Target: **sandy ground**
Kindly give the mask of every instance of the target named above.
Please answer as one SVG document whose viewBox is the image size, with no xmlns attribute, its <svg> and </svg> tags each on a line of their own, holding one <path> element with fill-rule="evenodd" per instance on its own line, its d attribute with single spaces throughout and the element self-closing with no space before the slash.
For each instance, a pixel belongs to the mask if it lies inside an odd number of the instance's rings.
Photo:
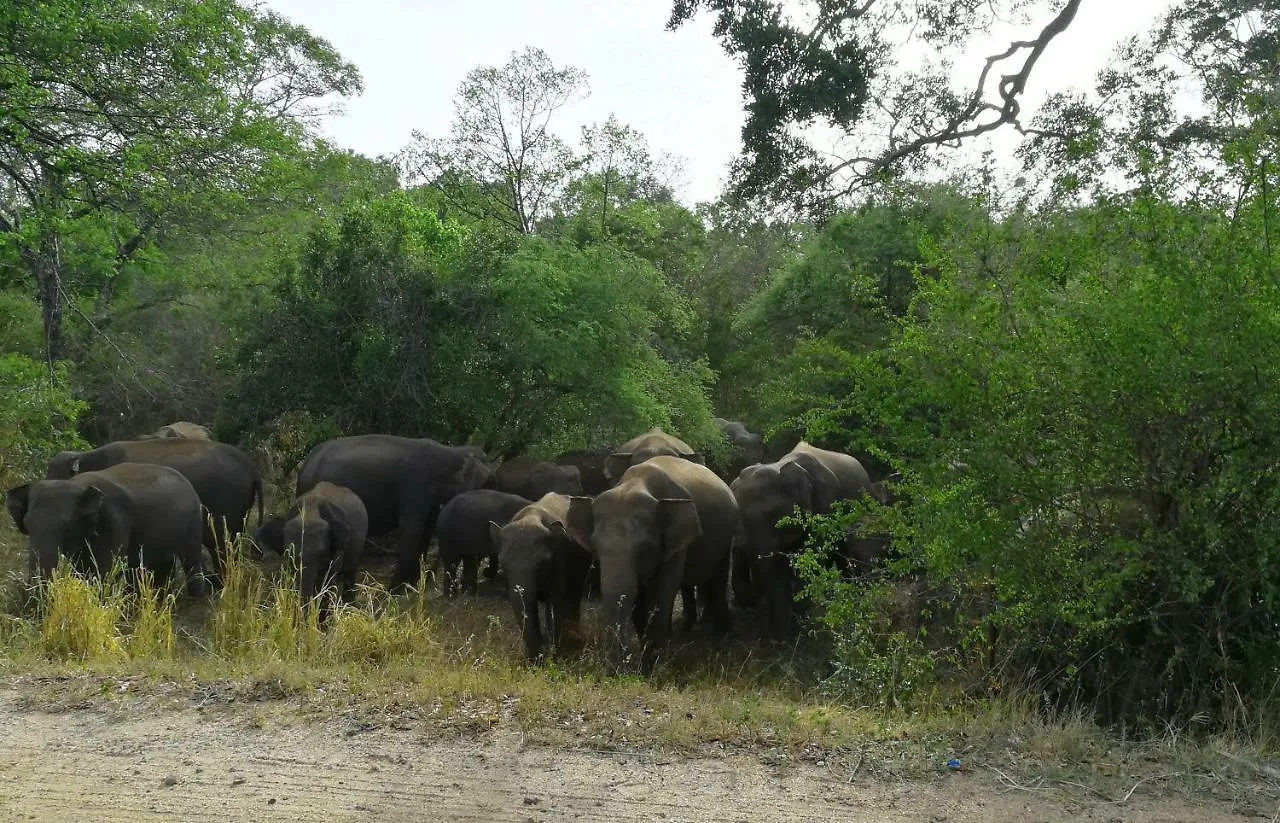
<svg viewBox="0 0 1280 823">
<path fill-rule="evenodd" d="M 0 816 L 3 820 L 94 821 L 193 820 L 313 821 L 382 820 L 486 821 L 834 821 L 956 823 L 971 821 L 1007 822 L 1116 821 L 1221 823 L 1263 819 L 1156 793 L 1137 792 L 1127 803 L 1113 803 L 1070 789 L 1029 791 L 1009 789 L 994 773 L 950 774 L 922 781 L 893 782 L 849 769 L 802 763 L 771 765 L 754 756 L 696 757 L 557 749 L 527 745 L 509 723 L 482 737 L 430 737 L 426 727 L 362 729 L 348 719 L 304 720 L 284 707 L 211 714 L 188 708 L 164 711 L 151 701 L 124 702 L 53 713 L 30 708 L 17 689 L 0 688 Z"/>
</svg>

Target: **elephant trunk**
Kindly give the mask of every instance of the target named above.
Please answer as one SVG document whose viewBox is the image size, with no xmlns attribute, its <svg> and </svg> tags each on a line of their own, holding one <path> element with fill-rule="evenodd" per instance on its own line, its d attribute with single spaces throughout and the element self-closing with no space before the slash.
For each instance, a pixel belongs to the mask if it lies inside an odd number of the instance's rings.
<svg viewBox="0 0 1280 823">
<path fill-rule="evenodd" d="M 301 552 L 301 565 L 299 586 L 301 598 L 304 603 L 312 600 L 322 593 L 329 574 L 331 557 L 326 547 L 320 548 L 309 547 Z"/>
<path fill-rule="evenodd" d="M 615 641 L 612 645 L 621 660 L 625 660 L 631 648 L 631 632 L 635 611 L 638 606 L 638 584 L 633 573 L 619 572 L 615 569 L 612 574 L 607 569 L 602 572 L 601 602 L 607 629 Z"/>
<path fill-rule="evenodd" d="M 767 633 L 775 639 L 784 640 L 789 638 L 791 629 L 791 618 L 793 605 L 792 574 L 789 557 L 776 542 L 760 549 L 752 548 L 750 561 L 751 577 L 755 585 L 755 594 L 761 604 L 764 627 Z"/>
<path fill-rule="evenodd" d="M 542 634 L 536 589 L 530 580 L 508 580 L 508 597 L 517 623 L 521 628 L 522 638 L 526 656 L 531 663 L 541 660 L 543 653 Z"/>
</svg>

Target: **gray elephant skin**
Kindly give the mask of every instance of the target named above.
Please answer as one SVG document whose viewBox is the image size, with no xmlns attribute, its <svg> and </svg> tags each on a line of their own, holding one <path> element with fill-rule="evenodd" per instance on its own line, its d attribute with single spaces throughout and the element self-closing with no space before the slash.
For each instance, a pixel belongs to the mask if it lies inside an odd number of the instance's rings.
<svg viewBox="0 0 1280 823">
<path fill-rule="evenodd" d="M 561 494 L 550 493 L 518 511 L 505 525 L 495 520 L 489 523 L 492 543 L 498 547 L 499 562 L 506 579 L 507 595 L 520 630 L 527 660 L 535 663 L 543 659 L 545 644 L 561 649 L 566 628 L 576 630 L 580 626 L 582 602 L 594 560 L 588 548 L 572 538 L 565 527 L 571 505 L 571 498 Z"/>
<path fill-rule="evenodd" d="M 712 619 L 717 635 L 727 636 L 731 628 L 727 594 L 731 542 L 738 526 L 738 507 L 728 486 L 707 467 L 677 457 L 657 456 L 627 470 L 616 486 L 593 499 L 572 498 L 567 529 L 580 544 L 590 546 L 600 567 L 602 610 L 609 630 L 616 632 L 623 661 L 628 657 L 631 625 L 641 641 L 640 660 L 642 670 L 649 671 L 669 637 L 675 595 L 684 587 L 694 587 Z"/>
<path fill-rule="evenodd" d="M 141 440 L 161 438 L 180 438 L 212 440 L 212 434 L 208 428 L 198 424 L 186 421 L 178 421 L 162 427 L 153 433 L 140 435 L 134 439 Z"/>
<path fill-rule="evenodd" d="M 482 558 L 490 559 L 485 575 L 493 580 L 498 568 L 498 548 L 492 540 L 489 524 L 494 521 L 504 524 L 517 512 L 532 503 L 528 498 L 488 489 L 480 489 L 462 493 L 448 502 L 440 513 L 437 534 L 442 576 L 442 593 L 448 597 L 456 593 L 457 567 L 462 565 L 461 588 L 468 594 L 476 594 L 478 565 Z"/>
<path fill-rule="evenodd" d="M 20 532 L 28 536 L 30 570 L 49 576 L 64 555 L 80 573 L 105 573 L 118 556 L 124 559 L 129 569 L 146 568 L 155 574 L 158 582 L 166 582 L 178 562 L 187 574 L 187 592 L 197 597 L 210 591 L 201 557 L 202 504 L 191 483 L 179 471 L 159 465 L 123 463 L 98 471 L 85 472 L 64 480 L 44 480 L 13 488 L 7 494 L 7 509 Z"/>
<path fill-rule="evenodd" d="M 579 469 L 571 465 L 560 465 L 553 462 L 522 457 L 503 462 L 497 469 L 495 475 L 496 490 L 524 497 L 532 501 L 537 500 L 549 493 L 555 493 L 572 496 L 584 495 L 583 485 Z"/>
<path fill-rule="evenodd" d="M 562 466 L 572 466 L 578 469 L 582 486 L 582 494 L 593 497 L 606 490 L 610 485 L 603 466 L 610 450 L 575 450 L 562 453 L 551 461 Z"/>
<path fill-rule="evenodd" d="M 685 442 L 665 432 L 659 427 L 655 427 L 615 448 L 605 460 L 603 473 L 610 484 L 616 483 L 628 469 L 657 456 L 674 456 L 699 464 L 705 463 L 703 457 Z"/>
<path fill-rule="evenodd" d="M 340 598 L 345 601 L 349 599 L 360 569 L 368 527 L 368 514 L 363 502 L 350 489 L 327 482 L 322 482 L 296 499 L 286 514 L 270 518 L 255 532 L 255 540 L 261 545 L 283 554 L 289 546 L 296 547 L 300 563 L 299 590 L 304 601 L 312 600 L 330 585 L 335 585 Z"/>
<path fill-rule="evenodd" d="M 399 528 L 398 562 L 393 585 L 395 591 L 416 583 L 420 572 L 421 560 L 433 536 L 441 507 L 460 493 L 492 485 L 493 475 L 485 464 L 461 448 L 454 448 L 426 438 L 419 439 L 380 434 L 371 434 L 339 438 L 319 444 L 309 453 L 299 472 L 296 492 L 299 496 L 325 481 L 350 489 L 362 500 L 368 513 L 368 537 L 379 537 Z"/>
<path fill-rule="evenodd" d="M 858 459 L 842 453 L 820 449 L 802 441 L 779 461 L 747 467 L 730 487 L 742 513 L 742 528 L 734 548 L 749 560 L 752 581 L 762 602 L 762 621 L 765 632 L 780 640 L 791 636 L 794 605 L 792 559 L 803 547 L 804 532 L 797 526 L 777 526 L 778 520 L 791 514 L 796 507 L 805 512 L 828 513 L 835 501 L 855 499 L 871 492 L 871 481 Z"/>
<path fill-rule="evenodd" d="M 729 441 L 732 448 L 732 457 L 724 474 L 730 482 L 746 467 L 762 462 L 764 458 L 764 445 L 762 436 L 747 429 L 743 423 L 715 417 L 714 421 Z"/>
<path fill-rule="evenodd" d="M 228 539 L 243 530 L 248 513 L 257 500 L 259 524 L 263 522 L 263 501 L 262 482 L 257 469 L 248 456 L 234 446 L 209 440 L 182 438 L 155 438 L 157 439 L 117 441 L 86 452 L 65 451 L 55 456 L 49 466 L 46 479 L 68 479 L 83 472 L 98 471 L 126 462 L 162 465 L 175 469 L 189 481 L 212 520 L 212 525 L 206 522 L 202 529 L 202 543 L 209 549 L 217 574 L 221 572 Z"/>
</svg>

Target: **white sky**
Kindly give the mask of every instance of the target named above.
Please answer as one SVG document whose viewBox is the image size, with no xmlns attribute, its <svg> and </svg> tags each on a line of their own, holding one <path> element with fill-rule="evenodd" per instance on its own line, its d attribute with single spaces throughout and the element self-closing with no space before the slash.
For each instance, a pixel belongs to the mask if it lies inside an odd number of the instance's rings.
<svg viewBox="0 0 1280 823">
<path fill-rule="evenodd" d="M 345 104 L 345 114 L 326 119 L 322 131 L 339 145 L 373 156 L 399 151 L 415 128 L 435 137 L 448 133 L 453 95 L 466 72 L 480 64 L 505 64 L 512 51 L 531 45 L 543 48 L 557 65 L 574 65 L 590 75 L 591 96 L 564 112 L 560 133 L 574 143 L 581 125 L 603 120 L 611 113 L 645 134 L 656 155 L 666 151 L 684 160 L 684 186 L 677 194 L 689 204 L 717 197 L 729 162 L 738 151 L 742 111 L 739 69 L 710 34 L 711 19 L 705 14 L 673 33 L 664 30 L 671 6 L 670 0 L 497 0 L 462 2 L 429 0 L 268 0 L 269 6 L 328 40 L 362 71 L 366 91 Z M 1084 0 L 1073 26 L 1051 44 L 1037 66 L 1022 109 L 1029 115 L 1048 91 L 1088 87 L 1121 38 L 1146 31 L 1173 0 Z M 979 63 L 990 50 L 995 39 L 975 47 L 967 56 Z M 1008 28 L 998 33 L 1000 49 L 1026 29 Z M 957 75 L 970 83 L 977 75 L 966 69 Z M 1016 143 L 1004 137 L 994 143 L 1003 149 Z"/>
</svg>

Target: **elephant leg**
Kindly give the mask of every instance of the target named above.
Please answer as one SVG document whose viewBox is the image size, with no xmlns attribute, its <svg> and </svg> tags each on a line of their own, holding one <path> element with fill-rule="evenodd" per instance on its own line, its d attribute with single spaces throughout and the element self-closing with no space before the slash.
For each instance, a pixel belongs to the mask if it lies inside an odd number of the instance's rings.
<svg viewBox="0 0 1280 823">
<path fill-rule="evenodd" d="M 728 598 L 729 561 L 727 557 L 725 567 L 715 573 L 712 578 L 701 586 L 704 605 L 704 615 L 710 618 L 714 635 L 719 642 L 725 640 L 732 634 L 732 620 Z"/>
<path fill-rule="evenodd" d="M 429 518 L 423 518 L 420 511 L 416 514 L 400 516 L 399 527 L 401 532 L 398 549 L 398 565 L 392 588 L 393 593 L 402 593 L 406 586 L 416 586 L 421 572 L 421 559 L 434 531 L 434 522 L 438 511 L 432 512 Z"/>
<path fill-rule="evenodd" d="M 457 586 L 456 573 L 459 563 L 458 559 L 451 556 L 446 558 L 442 556 L 440 559 L 441 589 L 442 595 L 447 598 L 452 597 L 456 594 Z"/>
<path fill-rule="evenodd" d="M 671 633 L 672 615 L 675 599 L 680 590 L 677 568 L 662 575 L 646 604 L 649 618 L 644 637 L 641 658 L 641 670 L 647 674 L 651 672 L 656 664 L 658 657 L 665 648 Z"/>
<path fill-rule="evenodd" d="M 638 638 L 643 640 L 647 628 L 649 623 L 649 604 L 646 595 L 645 587 L 641 586 L 637 592 L 636 601 L 631 615 L 634 628 Z"/>
<path fill-rule="evenodd" d="M 465 593 L 473 596 L 477 594 L 478 580 L 478 573 L 479 557 L 473 553 L 467 553 L 462 560 L 462 584 Z"/>
<path fill-rule="evenodd" d="M 732 582 L 734 605 L 740 608 L 749 608 L 754 605 L 757 599 L 757 594 L 751 578 L 751 567 L 749 558 L 744 550 L 740 550 L 735 546 L 732 552 Z"/>
<path fill-rule="evenodd" d="M 545 615 L 548 638 L 552 649 L 559 653 L 562 645 L 564 627 L 563 622 L 564 614 L 557 601 L 561 599 L 554 596 L 547 599 L 542 605 Z"/>
<path fill-rule="evenodd" d="M 768 617 L 766 622 L 770 635 L 777 640 L 787 640 L 791 638 L 793 612 L 796 606 L 793 595 L 791 573 L 789 565 L 784 569 L 777 569 L 767 591 L 765 607 Z"/>
<path fill-rule="evenodd" d="M 680 594 L 682 603 L 682 628 L 685 633 L 692 632 L 697 622 L 697 600 L 696 587 L 692 585 L 681 586 Z"/>
</svg>

